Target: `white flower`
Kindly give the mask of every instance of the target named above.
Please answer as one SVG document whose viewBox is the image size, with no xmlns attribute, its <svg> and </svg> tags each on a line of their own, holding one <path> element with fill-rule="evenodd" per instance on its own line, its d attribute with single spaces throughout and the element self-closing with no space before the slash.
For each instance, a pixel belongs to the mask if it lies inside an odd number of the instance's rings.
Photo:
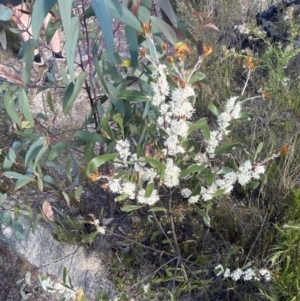
<svg viewBox="0 0 300 301">
<path fill-rule="evenodd" d="M 157 190 L 153 190 L 150 196 L 149 197 L 145 197 L 145 189 L 141 189 L 138 193 L 137 199 L 138 203 L 145 204 L 149 205 L 150 206 L 154 205 L 158 200 L 159 202 L 159 197 L 157 193 Z"/>
<path fill-rule="evenodd" d="M 174 187 L 179 185 L 179 175 L 181 171 L 181 169 L 175 165 L 174 164 L 172 159 L 167 159 L 166 169 L 165 170 L 163 183 L 168 187 Z"/>
<path fill-rule="evenodd" d="M 227 101 L 226 106 L 225 113 L 226 111 L 229 115 L 230 113 L 231 118 L 236 119 L 238 119 L 240 114 L 241 107 L 240 102 L 237 102 L 236 104 L 237 97 L 232 97 Z"/>
<path fill-rule="evenodd" d="M 210 158 L 214 158 L 215 156 L 214 152 L 217 147 L 222 140 L 222 135 L 220 131 L 213 131 L 211 132 L 210 133 L 210 140 L 206 142 L 207 144 L 206 151 L 209 155 Z"/>
<path fill-rule="evenodd" d="M 190 204 L 194 204 L 199 201 L 200 196 L 198 195 L 194 196 L 191 196 L 188 200 L 188 201 Z"/>
<path fill-rule="evenodd" d="M 247 281 L 254 279 L 254 278 L 256 275 L 252 268 L 249 268 L 243 272 L 243 278 L 246 282 Z"/>
<path fill-rule="evenodd" d="M 215 267 L 214 271 L 216 275 L 217 276 L 221 276 L 219 275 L 223 274 L 224 270 L 223 266 L 220 264 L 219 264 Z"/>
<path fill-rule="evenodd" d="M 195 93 L 192 87 L 188 86 L 187 85 L 184 89 L 178 88 L 173 90 L 172 93 L 172 100 L 170 104 L 172 113 L 176 116 L 181 117 L 186 117 L 187 119 L 191 118 L 191 117 L 194 112 L 194 108 L 190 101 L 187 99 L 192 96 L 195 97 Z"/>
<path fill-rule="evenodd" d="M 152 81 L 150 85 L 153 91 L 154 95 L 153 94 L 152 104 L 156 106 L 160 106 L 161 104 L 165 102 L 166 97 L 169 93 L 169 87 L 165 73 L 166 65 L 162 64 L 161 63 L 153 73 L 153 77 L 157 77 L 156 83 L 153 82 Z"/>
<path fill-rule="evenodd" d="M 97 230 L 100 234 L 105 235 L 106 232 L 104 231 L 106 230 L 104 226 L 96 226 Z"/>
<path fill-rule="evenodd" d="M 116 193 L 121 194 L 122 189 L 121 187 L 120 180 L 118 179 L 110 179 L 108 183 L 108 185 L 112 193 Z"/>
<path fill-rule="evenodd" d="M 255 179 L 260 179 L 260 174 L 264 174 L 265 172 L 265 166 L 263 165 L 259 165 L 257 166 L 256 166 L 252 172 L 252 177 Z"/>
<path fill-rule="evenodd" d="M 270 281 L 272 278 L 271 273 L 266 269 L 260 269 L 259 274 L 260 272 L 260 274 L 266 281 Z"/>
<path fill-rule="evenodd" d="M 144 168 L 140 170 L 140 176 L 144 182 L 149 181 L 149 182 L 153 182 L 155 178 L 158 178 L 159 176 L 156 171 L 152 168 Z"/>
<path fill-rule="evenodd" d="M 247 184 L 247 183 L 251 181 L 252 167 L 252 165 L 250 161 L 248 160 L 241 165 L 239 169 L 240 173 L 237 174 L 238 182 L 243 186 Z"/>
<path fill-rule="evenodd" d="M 220 114 L 217 119 L 220 129 L 224 132 L 225 136 L 226 135 L 231 131 L 226 130 L 226 128 L 231 124 L 229 123 L 232 118 L 231 116 L 228 112 L 224 112 Z"/>
<path fill-rule="evenodd" d="M 167 148 L 167 154 L 170 156 L 175 156 L 179 153 L 183 153 L 185 152 L 183 148 L 180 144 L 177 135 L 170 135 L 164 142 L 165 147 Z"/>
<path fill-rule="evenodd" d="M 213 198 L 212 194 L 208 191 L 209 190 L 204 187 L 201 187 L 201 195 L 204 201 L 207 201 L 212 199 Z"/>
<path fill-rule="evenodd" d="M 224 278 L 229 278 L 231 274 L 229 267 L 228 269 L 227 267 L 224 273 Z"/>
<path fill-rule="evenodd" d="M 239 268 L 235 270 L 231 273 L 231 278 L 235 281 L 239 280 L 241 277 L 243 273 L 241 269 Z"/>
<path fill-rule="evenodd" d="M 117 140 L 116 151 L 119 152 L 120 159 L 127 159 L 128 156 L 131 155 L 130 150 L 130 144 L 128 140 L 119 140 L 118 142 Z"/>
<path fill-rule="evenodd" d="M 131 182 L 124 182 L 122 186 L 122 193 L 127 194 L 130 199 L 135 199 L 136 184 Z"/>
<path fill-rule="evenodd" d="M 188 198 L 192 193 L 192 191 L 188 188 L 184 188 L 181 190 L 181 194 L 184 198 Z"/>
</svg>

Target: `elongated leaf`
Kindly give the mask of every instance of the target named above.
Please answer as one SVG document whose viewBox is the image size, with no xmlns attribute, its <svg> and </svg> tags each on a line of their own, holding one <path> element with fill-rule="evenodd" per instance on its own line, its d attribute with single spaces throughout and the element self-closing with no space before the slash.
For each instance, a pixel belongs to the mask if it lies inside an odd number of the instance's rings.
<svg viewBox="0 0 300 301">
<path fill-rule="evenodd" d="M 114 42 L 112 26 L 112 21 L 110 16 L 109 13 L 106 1 L 100 0 L 92 0 L 92 5 L 97 17 L 97 20 L 102 30 L 104 37 L 107 50 L 111 63 L 113 64 L 115 63 L 114 50 Z"/>
<path fill-rule="evenodd" d="M 136 69 L 138 62 L 138 40 L 136 32 L 136 30 L 128 25 L 126 25 L 125 28 L 125 32 L 127 40 L 129 47 L 130 54 L 131 58 L 131 65 L 134 70 Z"/>
<path fill-rule="evenodd" d="M 260 142 L 260 143 L 257 148 L 254 158 L 254 161 L 256 159 L 258 155 L 261 151 L 263 147 L 263 142 Z"/>
<path fill-rule="evenodd" d="M 19 179 L 16 181 L 14 189 L 15 191 L 21 188 L 29 183 L 30 182 L 35 180 L 32 177 L 31 179 L 27 178 L 28 179 Z"/>
<path fill-rule="evenodd" d="M 177 37 L 175 32 L 171 26 L 166 23 L 166 22 L 159 18 L 154 16 L 151 16 L 150 18 L 152 23 L 154 27 L 155 26 L 164 34 L 171 44 L 175 45 L 177 41 Z"/>
<path fill-rule="evenodd" d="M 151 196 L 152 193 L 154 189 L 154 183 L 152 182 L 153 183 L 148 183 L 148 184 L 145 191 L 145 196 L 146 198 Z"/>
<path fill-rule="evenodd" d="M 189 81 L 190 86 L 191 85 L 198 81 L 202 81 L 205 77 L 205 74 L 201 72 L 198 72 L 194 74 L 193 75 Z"/>
<path fill-rule="evenodd" d="M 126 200 L 129 196 L 129 195 L 124 193 L 115 198 L 115 201 L 119 202 L 120 201 Z"/>
<path fill-rule="evenodd" d="M 93 172 L 100 166 L 112 160 L 113 160 L 119 156 L 119 153 L 114 153 L 110 154 L 106 154 L 101 156 L 96 157 L 90 161 L 88 165 L 87 172 L 88 176 L 90 176 L 92 172 Z"/>
<path fill-rule="evenodd" d="M 210 218 L 207 213 L 197 208 L 197 210 L 198 214 L 202 217 L 204 222 L 206 226 L 210 228 L 211 227 L 210 222 Z"/>
<path fill-rule="evenodd" d="M 41 26 L 47 15 L 53 6 L 56 4 L 57 0 L 46 0 L 48 1 L 40 0 L 35 0 L 33 8 L 32 17 L 32 32 L 35 39 L 39 38 L 38 37 Z"/>
<path fill-rule="evenodd" d="M 231 143 L 233 144 L 229 144 L 222 146 L 215 150 L 215 154 L 220 154 L 228 152 L 232 152 L 231 151 L 236 149 L 237 148 L 241 148 L 242 146 L 242 144 L 240 143 Z"/>
<path fill-rule="evenodd" d="M 207 126 L 207 118 L 203 118 L 197 121 L 198 122 L 192 123 L 189 127 L 189 128 L 188 132 L 191 133 L 194 131 L 195 131 L 205 126 L 206 124 Z"/>
<path fill-rule="evenodd" d="M 62 154 L 68 147 L 68 143 L 64 142 L 59 142 L 55 144 L 52 148 L 49 153 L 48 160 L 51 161 L 57 157 L 58 156 Z"/>
<path fill-rule="evenodd" d="M 78 39 L 79 33 L 79 18 L 77 17 L 73 17 L 71 16 L 72 10 L 72 6 L 73 0 L 57 0 L 58 2 L 60 13 L 62 17 L 62 23 L 65 35 L 66 54 L 68 67 L 70 75 L 72 80 L 74 80 L 74 63 L 76 47 Z M 94 0 L 97 1 L 101 1 L 99 0 Z"/>
<path fill-rule="evenodd" d="M 111 140 L 95 132 L 94 133 L 86 131 L 87 130 L 79 130 L 74 133 L 74 137 L 77 138 L 82 141 L 87 142 L 94 142 L 105 143 L 109 143 Z"/>
<path fill-rule="evenodd" d="M 151 166 L 155 168 L 159 171 L 163 171 L 161 170 L 165 169 L 165 165 L 161 163 L 153 158 L 149 157 L 145 157 L 144 160 L 145 162 L 150 164 Z"/>
<path fill-rule="evenodd" d="M 26 154 L 25 159 L 25 166 L 29 166 L 34 159 L 35 159 L 39 152 L 43 147 L 46 140 L 46 137 L 42 136 L 34 141 L 32 145 L 30 147 Z"/>
<path fill-rule="evenodd" d="M 4 172 L 3 175 L 8 178 L 17 179 L 26 179 L 31 181 L 35 179 L 34 178 L 32 175 L 23 175 L 16 172 L 6 171 L 8 172 Z"/>
<path fill-rule="evenodd" d="M 6 90 L 4 96 L 4 103 L 6 111 L 9 116 L 12 120 L 14 122 L 18 124 L 19 125 L 21 125 L 21 120 L 16 110 L 12 94 L 11 93 L 9 90 Z"/>
<path fill-rule="evenodd" d="M 44 201 L 44 202 L 42 206 L 42 210 L 47 219 L 53 222 L 54 222 L 54 212 L 53 212 L 51 204 L 47 201 Z"/>
<path fill-rule="evenodd" d="M 171 4 L 169 0 L 155 0 L 156 4 L 162 9 L 174 26 L 177 26 L 177 20 L 176 15 Z"/>
<path fill-rule="evenodd" d="M 220 116 L 218 115 L 220 114 L 216 106 L 211 102 L 208 104 L 208 107 L 212 113 L 216 116 Z"/>
<path fill-rule="evenodd" d="M 136 205 L 127 205 L 123 207 L 122 206 L 121 211 L 126 212 L 134 211 L 139 209 L 143 207 L 144 206 Z"/>
<path fill-rule="evenodd" d="M 149 211 L 156 212 L 167 212 L 167 209 L 163 207 L 153 207 L 149 209 Z"/>
<path fill-rule="evenodd" d="M 6 21 L 10 20 L 13 14 L 12 10 L 8 7 L 2 4 L 0 4 L 0 20 L 2 21 Z"/>
<path fill-rule="evenodd" d="M 29 102 L 28 97 L 24 89 L 22 88 L 19 89 L 18 97 L 19 107 L 20 109 L 27 121 L 33 122 L 34 121 L 33 118 L 30 108 L 30 106 Z"/>
<path fill-rule="evenodd" d="M 68 85 L 66 91 L 64 95 L 63 104 L 63 111 L 66 115 L 69 112 L 78 96 L 80 94 L 84 81 L 86 74 L 85 72 L 81 72 L 77 78 L 75 84 L 72 82 Z"/>
<path fill-rule="evenodd" d="M 203 170 L 204 168 L 205 170 L 205 164 L 200 164 L 202 165 L 193 165 L 188 168 L 180 173 L 179 177 L 180 179 L 185 177 L 193 173 L 197 173 Z"/>
<path fill-rule="evenodd" d="M 122 99 L 124 99 L 131 102 L 145 102 L 150 100 L 151 98 L 148 96 L 139 91 L 135 90 L 122 90 L 117 96 L 117 98 Z"/>
<path fill-rule="evenodd" d="M 17 237 L 17 238 L 22 240 L 26 240 L 26 234 L 22 225 L 19 221 L 13 221 L 12 225 L 11 227 L 14 233 Z"/>
<path fill-rule="evenodd" d="M 105 1 L 110 16 L 115 19 L 121 21 L 121 22 L 130 26 L 136 30 L 141 32 L 141 26 L 140 22 L 129 9 L 117 0 L 104 0 L 104 3 Z"/>
</svg>

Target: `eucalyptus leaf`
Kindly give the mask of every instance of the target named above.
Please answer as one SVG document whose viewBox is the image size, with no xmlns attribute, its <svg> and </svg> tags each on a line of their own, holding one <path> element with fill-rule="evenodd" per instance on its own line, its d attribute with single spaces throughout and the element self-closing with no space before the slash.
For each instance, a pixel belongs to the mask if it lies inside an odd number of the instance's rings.
<svg viewBox="0 0 300 301">
<path fill-rule="evenodd" d="M 100 156 L 98 156 L 91 160 L 88 165 L 87 171 L 87 175 L 90 176 L 92 172 L 94 172 L 97 168 L 106 163 L 112 160 L 113 160 L 119 156 L 119 153 L 113 153 L 111 154 L 107 154 Z"/>
</svg>

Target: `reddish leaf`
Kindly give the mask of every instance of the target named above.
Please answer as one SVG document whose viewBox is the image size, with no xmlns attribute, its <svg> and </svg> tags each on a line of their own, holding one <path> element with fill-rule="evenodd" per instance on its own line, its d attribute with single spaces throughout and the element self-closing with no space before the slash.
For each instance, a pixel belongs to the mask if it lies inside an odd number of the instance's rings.
<svg viewBox="0 0 300 301">
<path fill-rule="evenodd" d="M 49 202 L 47 201 L 46 201 L 43 203 L 42 210 L 44 214 L 50 221 L 54 222 L 54 214 L 51 206 Z"/>
<path fill-rule="evenodd" d="M 0 64 L 0 77 L 4 78 L 6 80 L 11 83 L 19 85 L 25 86 L 25 84 L 17 73 L 11 68 L 7 66 Z"/>
<path fill-rule="evenodd" d="M 138 15 L 138 11 L 141 1 L 142 0 L 133 0 L 132 7 L 132 13 L 136 16 Z"/>
</svg>

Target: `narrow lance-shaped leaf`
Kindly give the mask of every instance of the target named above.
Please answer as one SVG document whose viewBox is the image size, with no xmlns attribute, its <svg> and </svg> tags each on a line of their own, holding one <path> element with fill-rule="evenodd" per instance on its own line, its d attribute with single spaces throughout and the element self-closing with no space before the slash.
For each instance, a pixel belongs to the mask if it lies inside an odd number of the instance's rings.
<svg viewBox="0 0 300 301">
<path fill-rule="evenodd" d="M 78 96 L 80 94 L 84 81 L 86 74 L 85 72 L 81 72 L 77 78 L 75 84 L 72 82 L 69 84 L 65 92 L 65 94 L 63 100 L 63 111 L 66 115 L 69 112 Z"/>
<path fill-rule="evenodd" d="M 39 38 L 38 37 L 41 26 L 47 15 L 53 6 L 56 4 L 57 0 L 46 0 L 48 1 L 40 0 L 35 0 L 33 8 L 32 17 L 32 32 L 35 39 Z"/>
<path fill-rule="evenodd" d="M 197 173 L 203 170 L 204 168 L 205 170 L 205 164 L 200 164 L 202 165 L 193 165 L 188 168 L 187 169 L 182 171 L 179 176 L 180 180 L 181 179 L 193 173 Z"/>
<path fill-rule="evenodd" d="M 155 26 L 164 34 L 171 44 L 175 45 L 177 41 L 177 37 L 175 32 L 171 26 L 161 19 L 154 16 L 152 16 L 150 17 L 152 25 Z"/>
<path fill-rule="evenodd" d="M 108 154 L 96 157 L 89 162 L 87 170 L 87 175 L 90 176 L 93 171 L 94 171 L 100 166 L 118 157 L 119 155 L 119 153 L 111 153 L 113 154 Z"/>
<path fill-rule="evenodd" d="M 117 98 L 122 99 L 124 99 L 131 102 L 145 102 L 150 100 L 150 97 L 146 95 L 139 91 L 135 90 L 122 90 L 117 96 Z"/>
<path fill-rule="evenodd" d="M 62 23 L 65 35 L 66 51 L 67 62 L 70 75 L 72 80 L 74 80 L 74 63 L 76 47 L 79 34 L 79 21 L 78 17 L 73 17 L 71 16 L 72 10 L 72 6 L 73 0 L 57 0 L 58 2 L 60 13 L 62 17 L 63 15 L 62 22 Z M 97 1 L 101 1 L 99 0 L 94 0 Z"/>
<path fill-rule="evenodd" d="M 156 0 L 155 3 L 162 9 L 174 26 L 177 26 L 177 20 L 176 15 L 171 4 L 169 0 Z"/>
<path fill-rule="evenodd" d="M 108 9 L 106 1 L 100 0 L 92 0 L 92 5 L 96 14 L 97 18 L 97 20 L 102 30 L 107 50 L 111 63 L 115 63 L 114 50 L 114 42 L 112 26 L 112 21 L 108 11 Z"/>
</svg>

